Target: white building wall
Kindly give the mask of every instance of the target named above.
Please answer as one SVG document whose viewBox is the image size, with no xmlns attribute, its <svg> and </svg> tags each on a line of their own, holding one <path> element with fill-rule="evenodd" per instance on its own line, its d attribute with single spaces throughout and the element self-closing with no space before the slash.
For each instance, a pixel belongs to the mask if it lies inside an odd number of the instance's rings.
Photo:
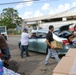
<svg viewBox="0 0 76 75">
<path fill-rule="evenodd" d="M 60 26 L 72 23 L 76 23 L 76 20 L 72 20 L 74 21 L 68 21 L 56 22 L 52 22 L 39 24 L 40 27 L 44 28 L 48 28 L 50 26 L 48 25 L 53 25 L 55 27 L 60 27 Z"/>
<path fill-rule="evenodd" d="M 44 16 L 31 18 L 25 19 L 26 22 L 40 22 L 36 25 L 38 25 L 38 27 L 47 28 L 50 26 L 48 25 L 53 25 L 55 27 L 59 27 L 59 26 L 68 24 L 72 23 L 76 23 L 76 20 L 71 20 L 67 21 L 67 17 L 72 16 L 76 16 L 76 10 L 69 10 L 71 11 L 67 11 L 57 14 Z M 41 20 L 45 20 L 52 19 L 54 18 L 62 18 L 62 21 L 58 22 L 59 21 L 55 22 L 51 22 L 45 23 L 41 23 Z"/>
</svg>

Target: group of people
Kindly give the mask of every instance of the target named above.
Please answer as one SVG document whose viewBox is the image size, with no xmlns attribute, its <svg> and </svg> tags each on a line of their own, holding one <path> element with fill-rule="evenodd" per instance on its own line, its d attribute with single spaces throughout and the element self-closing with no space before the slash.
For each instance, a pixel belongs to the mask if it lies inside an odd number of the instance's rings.
<svg viewBox="0 0 76 75">
<path fill-rule="evenodd" d="M 53 49 L 56 48 L 55 46 L 51 45 L 51 43 L 54 39 L 53 38 L 53 34 L 52 33 L 54 29 L 54 28 L 51 24 L 49 27 L 49 31 L 46 36 L 46 42 L 48 46 L 48 53 L 45 60 L 44 64 L 47 65 L 48 63 L 49 57 L 50 59 L 51 53 L 55 58 L 58 63 L 60 60 L 56 51 L 56 50 Z M 30 35 L 26 32 L 28 31 L 27 28 L 24 28 L 22 33 L 21 36 L 21 58 L 23 58 L 23 54 L 25 50 L 26 56 L 27 57 L 29 57 L 28 50 L 28 41 L 31 36 L 33 36 L 33 34 Z"/>
<path fill-rule="evenodd" d="M 46 41 L 45 41 L 47 45 L 48 51 L 44 64 L 47 65 L 50 63 L 48 61 L 51 55 L 53 55 L 58 63 L 60 60 L 60 58 L 59 58 L 57 53 L 55 49 L 56 47 L 52 45 L 51 44 L 52 41 L 54 41 L 52 31 L 53 33 L 54 27 L 55 26 L 51 25 L 49 26 L 49 30 L 46 36 Z M 26 28 L 24 28 L 22 33 L 21 36 L 21 51 L 20 55 L 22 59 L 23 57 L 23 53 L 25 52 L 26 53 L 26 57 L 29 57 L 28 48 L 28 42 L 30 37 L 34 35 L 32 33 L 31 35 L 27 33 L 28 31 L 28 29 Z M 8 45 L 4 37 L 0 34 L 0 48 L 1 52 L 3 55 L 7 55 L 7 61 L 9 64 L 9 60 L 11 57 Z M 76 25 L 74 28 L 75 32 L 74 30 L 74 35 L 76 35 Z"/>
</svg>

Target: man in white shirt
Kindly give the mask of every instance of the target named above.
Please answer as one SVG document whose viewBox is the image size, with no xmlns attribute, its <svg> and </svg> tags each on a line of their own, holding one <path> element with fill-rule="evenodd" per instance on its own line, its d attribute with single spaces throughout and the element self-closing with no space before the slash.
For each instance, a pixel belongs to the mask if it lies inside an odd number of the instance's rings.
<svg viewBox="0 0 76 75">
<path fill-rule="evenodd" d="M 29 38 L 32 36 L 27 33 L 27 28 L 24 28 L 22 33 L 21 36 L 21 56 L 23 59 L 23 54 L 24 50 L 26 53 L 26 57 L 28 57 L 29 56 L 28 51 L 28 44 Z"/>
</svg>

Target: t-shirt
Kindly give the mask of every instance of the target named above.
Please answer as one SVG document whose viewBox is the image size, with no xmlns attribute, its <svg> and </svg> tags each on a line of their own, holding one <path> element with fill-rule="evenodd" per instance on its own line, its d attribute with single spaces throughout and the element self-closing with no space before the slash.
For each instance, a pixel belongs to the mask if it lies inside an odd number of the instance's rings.
<svg viewBox="0 0 76 75">
<path fill-rule="evenodd" d="M 28 45 L 28 43 L 30 36 L 28 33 L 22 32 L 21 37 L 21 45 Z"/>
<path fill-rule="evenodd" d="M 9 46 L 8 45 L 3 35 L 1 33 L 0 36 L 0 49 L 5 49 Z"/>
<path fill-rule="evenodd" d="M 46 36 L 46 38 L 49 42 L 50 44 L 53 40 L 53 34 L 49 31 Z M 48 48 L 52 48 L 48 45 L 47 46 Z"/>
</svg>

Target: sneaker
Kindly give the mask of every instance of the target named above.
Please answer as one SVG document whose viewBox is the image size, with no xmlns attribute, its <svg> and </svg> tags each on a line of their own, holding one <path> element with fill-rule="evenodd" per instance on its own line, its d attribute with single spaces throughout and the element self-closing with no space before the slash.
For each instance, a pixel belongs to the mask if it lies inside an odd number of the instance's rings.
<svg viewBox="0 0 76 75">
<path fill-rule="evenodd" d="M 23 58 L 23 56 L 20 57 Z"/>
<path fill-rule="evenodd" d="M 27 57 L 31 56 L 29 55 L 25 56 Z"/>
<path fill-rule="evenodd" d="M 50 64 L 49 63 L 45 63 L 46 66 Z"/>
</svg>

